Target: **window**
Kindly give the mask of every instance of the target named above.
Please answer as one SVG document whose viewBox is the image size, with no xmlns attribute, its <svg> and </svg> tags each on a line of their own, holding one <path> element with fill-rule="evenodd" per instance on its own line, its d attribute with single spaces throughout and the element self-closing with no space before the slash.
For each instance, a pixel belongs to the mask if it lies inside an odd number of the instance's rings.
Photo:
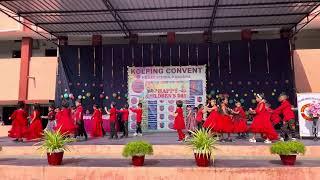
<svg viewBox="0 0 320 180">
<path fill-rule="evenodd" d="M 12 58 L 21 58 L 21 51 L 19 50 L 13 50 L 12 53 Z"/>
<path fill-rule="evenodd" d="M 57 55 L 57 49 L 46 49 L 45 52 L 45 56 L 48 57 L 56 57 Z"/>
</svg>

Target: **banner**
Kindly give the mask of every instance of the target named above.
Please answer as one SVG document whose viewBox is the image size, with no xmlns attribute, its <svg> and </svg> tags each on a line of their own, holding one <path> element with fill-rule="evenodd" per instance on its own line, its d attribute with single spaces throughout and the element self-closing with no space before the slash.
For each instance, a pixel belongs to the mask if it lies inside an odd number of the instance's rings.
<svg viewBox="0 0 320 180">
<path fill-rule="evenodd" d="M 309 115 L 308 110 L 309 106 L 310 108 L 311 103 L 318 102 L 320 102 L 320 93 L 300 93 L 302 94 L 297 94 L 298 110 L 299 126 L 300 132 L 300 136 L 303 137 L 308 137 L 313 136 L 312 129 L 312 124 L 313 124 L 312 120 Z M 320 128 L 320 124 L 318 121 L 317 127 Z M 318 130 L 318 132 L 318 137 L 320 134 Z"/>
<path fill-rule="evenodd" d="M 173 129 L 174 115 L 177 100 L 182 100 L 184 103 L 184 107 L 187 105 L 196 106 L 199 104 L 205 104 L 206 90 L 206 66 L 181 66 L 151 67 L 128 67 L 128 101 L 130 107 L 137 107 L 139 102 L 143 104 L 143 117 L 142 126 L 144 130 L 149 130 L 166 131 Z M 136 125 L 136 118 L 134 113 L 130 112 L 129 119 L 129 124 L 130 130 L 134 130 Z"/>
</svg>

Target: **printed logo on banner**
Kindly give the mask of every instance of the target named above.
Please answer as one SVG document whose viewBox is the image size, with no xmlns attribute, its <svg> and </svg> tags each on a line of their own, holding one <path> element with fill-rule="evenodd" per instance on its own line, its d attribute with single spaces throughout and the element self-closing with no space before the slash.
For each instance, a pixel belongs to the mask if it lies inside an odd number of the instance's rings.
<svg viewBox="0 0 320 180">
<path fill-rule="evenodd" d="M 176 101 L 181 99 L 184 103 L 184 105 L 189 105 L 196 106 L 201 103 L 205 105 L 206 89 L 206 66 L 169 66 L 167 67 L 128 67 L 128 102 L 130 107 L 136 107 L 139 102 L 142 102 L 145 112 L 143 118 L 143 127 L 148 130 L 167 131 L 173 129 L 174 117 L 176 106 Z M 135 130 L 135 116 L 130 117 L 130 129 Z M 130 116 L 134 113 L 130 112 Z"/>
</svg>

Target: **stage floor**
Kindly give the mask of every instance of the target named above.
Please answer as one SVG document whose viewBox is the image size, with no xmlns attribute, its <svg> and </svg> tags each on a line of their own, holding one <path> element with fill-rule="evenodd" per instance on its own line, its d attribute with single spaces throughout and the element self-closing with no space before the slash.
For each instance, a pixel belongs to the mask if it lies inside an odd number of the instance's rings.
<svg viewBox="0 0 320 180">
<path fill-rule="evenodd" d="M 71 144 L 76 145 L 123 145 L 131 141 L 136 140 L 144 140 L 149 142 L 154 145 L 182 145 L 186 143 L 176 141 L 178 140 L 177 139 L 177 134 L 174 132 L 148 132 L 150 133 L 146 133 L 141 137 L 133 137 L 131 133 L 128 138 L 118 139 L 111 139 L 113 140 L 108 139 L 108 135 L 102 138 L 89 138 L 89 140 L 85 141 L 75 142 Z M 236 137 L 232 137 L 236 141 L 234 142 L 226 142 L 224 143 L 218 142 L 219 145 L 223 145 L 246 146 L 256 146 L 267 145 L 262 142 L 258 142 L 254 144 L 249 142 L 248 139 L 236 139 Z M 18 143 L 12 141 L 12 138 L 4 137 L 0 137 L 0 146 L 31 146 L 36 143 L 33 141 Z M 301 141 L 307 146 L 320 146 L 320 140 L 318 141 L 314 141 L 311 139 L 298 139 Z M 120 132 L 119 134 L 119 138 L 121 136 Z"/>
</svg>

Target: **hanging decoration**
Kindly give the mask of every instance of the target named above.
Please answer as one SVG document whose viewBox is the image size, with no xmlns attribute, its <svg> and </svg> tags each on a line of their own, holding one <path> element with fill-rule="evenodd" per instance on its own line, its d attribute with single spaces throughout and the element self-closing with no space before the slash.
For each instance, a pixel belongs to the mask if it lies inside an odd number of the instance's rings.
<svg viewBox="0 0 320 180">
<path fill-rule="evenodd" d="M 230 43 L 228 43 L 228 60 L 229 70 L 229 74 L 231 74 L 232 73 L 231 68 L 231 52 Z"/>
<path fill-rule="evenodd" d="M 79 94 L 78 99 L 82 99 L 82 95 L 80 95 Z"/>
<path fill-rule="evenodd" d="M 68 99 L 69 97 L 68 93 L 66 93 L 63 95 L 65 99 Z"/>
<path fill-rule="evenodd" d="M 218 44 L 217 49 L 217 57 L 218 69 L 218 73 L 219 79 L 221 77 L 220 66 L 220 47 Z"/>
<path fill-rule="evenodd" d="M 88 91 L 86 94 L 87 97 L 90 97 L 91 95 L 90 91 L 89 93 Z"/>
<path fill-rule="evenodd" d="M 266 48 L 264 49 L 266 49 L 266 53 L 267 67 L 267 71 L 268 75 L 270 72 L 269 59 L 269 50 L 268 43 L 266 40 L 265 44 Z"/>
<path fill-rule="evenodd" d="M 80 67 L 81 69 L 80 58 L 81 60 L 80 56 L 81 52 L 80 54 L 80 49 L 78 46 L 78 74 L 79 78 L 81 74 Z"/>
<path fill-rule="evenodd" d="M 249 65 L 249 71 L 251 74 L 252 70 L 251 59 L 251 51 L 250 42 L 248 42 L 248 55 L 249 59 L 248 57 Z"/>
<path fill-rule="evenodd" d="M 103 82 L 104 79 L 104 55 L 103 51 L 104 53 L 104 48 L 102 45 L 101 59 L 101 65 L 102 63 L 101 68 L 101 78 Z M 100 83 L 100 87 L 103 87 L 101 85 Z"/>
<path fill-rule="evenodd" d="M 70 92 L 69 97 L 70 99 L 74 99 L 74 95 L 71 93 Z"/>
<path fill-rule="evenodd" d="M 94 73 L 94 77 L 96 77 L 96 49 L 94 45 L 93 50 L 93 67 Z"/>
</svg>

